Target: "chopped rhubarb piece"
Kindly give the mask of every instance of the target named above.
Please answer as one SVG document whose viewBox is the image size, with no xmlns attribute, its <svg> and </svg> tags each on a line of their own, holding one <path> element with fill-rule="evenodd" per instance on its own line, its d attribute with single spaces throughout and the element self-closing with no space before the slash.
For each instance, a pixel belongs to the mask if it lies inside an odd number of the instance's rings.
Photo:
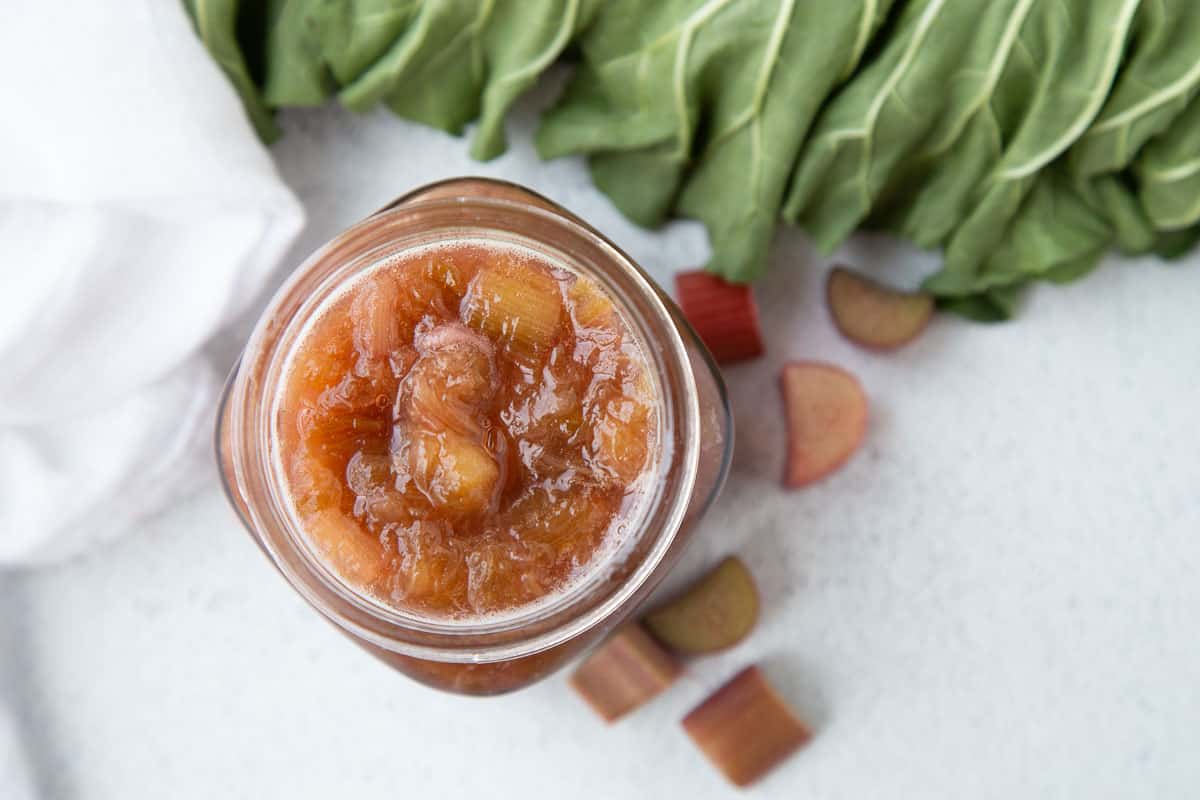
<svg viewBox="0 0 1200 800">
<path fill-rule="evenodd" d="M 685 316 L 718 363 L 730 363 L 754 358 L 763 354 L 764 348 L 755 300 L 749 286 L 728 283 L 718 276 L 702 271 L 677 273 L 675 278 L 678 302 Z"/>
<path fill-rule="evenodd" d="M 497 381 L 494 348 L 488 340 L 459 323 L 453 322 L 436 326 L 416 339 L 419 354 L 400 388 L 400 405 L 396 408 L 415 422 L 432 429 L 444 429 L 467 433 L 477 433 L 480 427 L 478 417 L 493 399 Z"/>
<path fill-rule="evenodd" d="M 380 360 L 385 359 L 401 346 L 401 320 L 398 314 L 400 288 L 392 276 L 378 275 L 372 278 L 369 283 L 354 300 L 352 314 L 355 319 L 354 328 L 354 343 L 359 353 L 368 358 Z"/>
<path fill-rule="evenodd" d="M 421 431 L 413 435 L 406 452 L 410 472 L 418 489 L 435 507 L 449 514 L 463 516 L 483 513 L 493 508 L 497 500 L 501 475 L 500 466 L 486 448 L 461 435 L 449 432 L 434 434 Z"/>
<path fill-rule="evenodd" d="M 682 723 L 687 733 L 713 764 L 735 785 L 745 787 L 755 782 L 811 739 L 811 733 L 766 680 L 757 666 L 750 666 L 740 672 L 687 715 Z"/>
<path fill-rule="evenodd" d="M 332 564 L 339 575 L 356 584 L 369 585 L 382 576 L 384 565 L 381 543 L 352 518 L 333 508 L 325 508 L 304 516 L 304 521 L 309 534 L 323 557 Z"/>
<path fill-rule="evenodd" d="M 837 328 L 849 340 L 864 347 L 879 350 L 896 349 L 912 340 L 924 330 L 933 315 L 934 303 L 932 296 L 924 293 L 904 293 L 880 284 L 843 266 L 836 266 L 829 273 L 826 284 L 827 303 Z"/>
<path fill-rule="evenodd" d="M 582 663 L 571 677 L 570 683 L 604 720 L 612 722 L 650 700 L 671 685 L 682 671 L 680 665 L 635 622 L 625 626 L 607 640 Z"/>
<path fill-rule="evenodd" d="M 598 414 L 592 432 L 593 463 L 603 474 L 628 483 L 641 472 L 647 461 L 651 445 L 643 434 L 651 414 L 651 407 L 633 398 L 625 398 L 608 404 L 610 413 Z"/>
<path fill-rule="evenodd" d="M 594 328 L 613 325 L 616 312 L 612 301 L 592 280 L 575 280 L 568 292 L 572 315 L 577 325 L 586 328 Z"/>
<path fill-rule="evenodd" d="M 784 367 L 781 376 L 789 438 L 785 485 L 794 489 L 809 484 L 827 475 L 842 465 L 858 447 L 865 434 L 868 416 L 867 400 L 859 382 L 853 375 L 836 366 L 815 362 L 795 362 Z"/>
<path fill-rule="evenodd" d="M 528 356 L 539 356 L 551 347 L 556 336 L 563 310 L 562 297 L 558 282 L 546 269 L 533 264 L 522 264 L 511 260 L 500 261 L 481 270 L 472 281 L 462 304 L 463 322 L 494 340 L 506 342 L 514 352 Z"/>
<path fill-rule="evenodd" d="M 759 615 L 759 596 L 753 578 L 741 560 L 731 555 L 693 584 L 684 594 L 646 616 L 643 622 L 655 637 L 674 650 L 690 654 L 706 653 L 730 647 L 745 638 L 755 625 Z"/>
</svg>

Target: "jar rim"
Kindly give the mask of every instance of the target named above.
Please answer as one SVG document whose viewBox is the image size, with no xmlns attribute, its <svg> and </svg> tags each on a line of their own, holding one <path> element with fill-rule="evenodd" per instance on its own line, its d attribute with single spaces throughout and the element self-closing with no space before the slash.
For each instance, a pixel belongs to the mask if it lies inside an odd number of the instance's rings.
<svg viewBox="0 0 1200 800">
<path fill-rule="evenodd" d="M 550 208 L 500 197 L 470 195 L 424 199 L 417 196 L 447 181 L 417 189 L 343 232 L 305 259 L 273 297 L 250 338 L 242 364 L 257 380 L 233 380 L 229 423 L 236 433 L 254 427 L 256 459 L 233 458 L 236 480 L 244 481 L 250 471 L 266 482 L 266 504 L 248 504 L 243 510 L 272 562 L 311 605 L 349 632 L 385 650 L 431 660 L 470 663 L 502 661 L 537 654 L 570 640 L 600 624 L 624 607 L 653 575 L 683 527 L 700 461 L 700 407 L 695 377 L 683 337 L 661 288 L 625 253 L 589 225 L 539 195 L 534 195 Z M 665 447 L 669 432 L 671 452 L 660 459 L 652 497 L 636 528 L 627 535 L 628 545 L 643 548 L 618 582 L 604 592 L 612 564 L 599 563 L 563 592 L 491 620 L 444 620 L 403 611 L 353 588 L 311 551 L 290 503 L 268 439 L 274 432 L 275 391 L 297 336 L 330 295 L 360 274 L 360 262 L 379 264 L 381 248 L 391 257 L 418 247 L 479 237 L 484 234 L 514 241 L 604 281 L 628 320 L 636 325 L 648 361 L 657 368 L 658 396 L 666 427 L 659 433 Z M 531 228 L 553 230 L 588 251 L 591 262 L 524 233 Z M 349 242 L 381 235 L 380 242 L 348 259 L 339 258 Z M 525 188 L 489 179 L 472 178 L 508 187 Z M 323 268 L 327 272 L 314 286 L 312 279 Z M 285 320 L 277 316 L 290 307 Z"/>
</svg>

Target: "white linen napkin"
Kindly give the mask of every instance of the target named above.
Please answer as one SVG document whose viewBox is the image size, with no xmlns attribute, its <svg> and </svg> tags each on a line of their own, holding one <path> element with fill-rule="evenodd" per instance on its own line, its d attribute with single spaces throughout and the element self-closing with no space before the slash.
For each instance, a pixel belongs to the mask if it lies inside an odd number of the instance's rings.
<svg viewBox="0 0 1200 800">
<path fill-rule="evenodd" d="M 114 536 L 215 474 L 209 448 L 214 401 L 220 381 L 199 351 L 215 332 L 245 309 L 302 226 L 303 213 L 253 132 L 232 89 L 197 39 L 180 0 L 69 0 L 49 6 L 41 0 L 8 0 L 0 30 L 0 77 L 6 117 L 0 128 L 0 567 L 40 563 L 68 556 Z"/>
<path fill-rule="evenodd" d="M 34 800 L 35 797 L 32 778 L 25 757 L 22 744 L 18 739 L 15 722 L 8 711 L 0 705 L 0 787 L 5 793 L 6 800 Z"/>
</svg>

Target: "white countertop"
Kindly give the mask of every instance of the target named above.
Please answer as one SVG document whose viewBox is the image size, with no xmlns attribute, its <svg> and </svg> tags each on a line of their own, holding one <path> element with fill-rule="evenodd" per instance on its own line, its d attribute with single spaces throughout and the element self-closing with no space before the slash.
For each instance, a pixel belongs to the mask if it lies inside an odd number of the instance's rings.
<svg viewBox="0 0 1200 800">
<path fill-rule="evenodd" d="M 727 552 L 740 553 L 760 580 L 766 611 L 757 633 L 730 652 L 694 662 L 678 687 L 609 729 L 569 691 L 561 674 L 527 691 L 487 701 L 438 694 L 391 672 L 342 638 L 281 581 L 239 527 L 215 485 L 104 551 L 37 573 L 0 575 L 0 670 L 31 751 L 37 783 L 51 798 L 559 798 L 717 797 L 732 793 L 678 727 L 684 713 L 743 665 L 757 661 L 818 732 L 813 744 L 752 791 L 761 798 L 1170 798 L 1195 796 L 1200 780 L 1200 268 L 1114 260 L 1078 286 L 1037 289 L 1016 322 L 992 328 L 941 316 L 919 341 L 896 355 L 867 355 L 838 338 L 826 316 L 820 292 L 824 261 L 792 230 L 777 239 L 772 273 L 757 289 L 768 333 L 769 357 L 726 371 L 739 431 L 730 483 L 672 580 L 676 584 Z M 275 155 L 311 215 L 295 260 L 345 226 L 417 184 L 455 174 L 482 173 L 525 182 L 588 218 L 660 278 L 704 262 L 704 233 L 693 223 L 649 233 L 627 223 L 589 183 L 581 161 L 538 162 L 529 144 L 536 99 L 524 105 L 511 126 L 514 150 L 490 165 L 471 162 L 461 141 L 377 113 L 361 119 L 333 108 L 289 116 Z M 783 424 L 776 379 L 784 360 L 814 357 L 836 362 L 858 373 L 870 396 L 873 417 L 867 443 L 844 470 L 803 492 L 782 492 Z M 912 281 L 931 257 L 860 238 L 843 254 L 860 265 Z"/>
</svg>

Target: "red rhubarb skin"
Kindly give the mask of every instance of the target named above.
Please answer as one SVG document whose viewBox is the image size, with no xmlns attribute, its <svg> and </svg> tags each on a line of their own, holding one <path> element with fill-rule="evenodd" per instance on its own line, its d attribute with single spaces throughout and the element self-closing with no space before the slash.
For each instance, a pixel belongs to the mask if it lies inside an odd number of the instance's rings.
<svg viewBox="0 0 1200 800">
<path fill-rule="evenodd" d="M 685 316 L 718 363 L 729 364 L 756 358 L 765 352 L 757 306 L 749 285 L 731 284 L 716 276 L 703 271 L 690 271 L 676 274 L 677 298 Z"/>
<path fill-rule="evenodd" d="M 753 665 L 744 669 L 689 713 L 682 721 L 683 728 L 713 764 L 736 786 L 745 787 L 753 784 L 793 754 L 812 738 L 812 732 L 795 714 L 767 681 L 759 668 Z"/>
</svg>

